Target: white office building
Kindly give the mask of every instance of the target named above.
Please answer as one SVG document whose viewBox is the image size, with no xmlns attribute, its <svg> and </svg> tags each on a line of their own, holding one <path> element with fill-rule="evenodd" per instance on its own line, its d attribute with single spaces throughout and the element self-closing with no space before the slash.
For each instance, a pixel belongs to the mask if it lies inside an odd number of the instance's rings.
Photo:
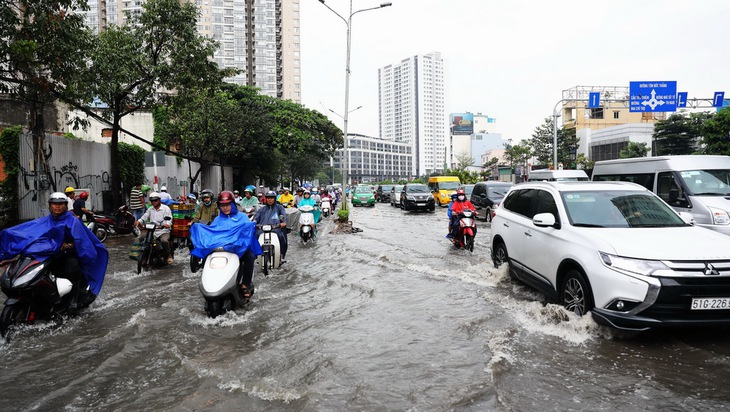
<svg viewBox="0 0 730 412">
<path fill-rule="evenodd" d="M 449 115 L 447 111 L 446 70 L 444 61 L 438 51 L 428 54 L 412 56 L 378 70 L 379 84 L 379 130 L 381 138 L 407 144 L 412 147 L 414 158 L 411 176 L 416 177 L 444 170 L 450 157 Z"/>
</svg>

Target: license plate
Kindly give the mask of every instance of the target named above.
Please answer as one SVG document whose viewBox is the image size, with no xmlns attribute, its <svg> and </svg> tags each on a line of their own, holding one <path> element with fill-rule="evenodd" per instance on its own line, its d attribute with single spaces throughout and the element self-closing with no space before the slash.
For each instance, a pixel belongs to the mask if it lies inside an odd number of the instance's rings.
<svg viewBox="0 0 730 412">
<path fill-rule="evenodd" d="M 693 310 L 730 310 L 730 298 L 692 298 L 691 309 Z"/>
<path fill-rule="evenodd" d="M 417 202 L 417 206 L 425 206 L 426 204 L 427 203 L 421 202 Z"/>
</svg>

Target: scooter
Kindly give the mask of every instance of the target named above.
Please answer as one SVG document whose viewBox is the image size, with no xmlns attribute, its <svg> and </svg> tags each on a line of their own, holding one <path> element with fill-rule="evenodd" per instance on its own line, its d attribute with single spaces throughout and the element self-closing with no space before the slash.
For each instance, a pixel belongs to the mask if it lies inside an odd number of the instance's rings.
<svg viewBox="0 0 730 412">
<path fill-rule="evenodd" d="M 89 230 L 95 234 L 99 241 L 103 243 L 107 238 L 108 232 L 105 226 L 100 224 L 96 221 L 96 215 L 89 214 L 87 217 L 88 220 L 82 222 L 89 228 Z"/>
<path fill-rule="evenodd" d="M 247 215 L 250 221 L 253 221 L 256 211 L 256 209 L 252 206 L 245 206 L 242 211 Z"/>
<path fill-rule="evenodd" d="M 144 227 L 147 231 L 146 236 L 142 243 L 137 260 L 137 274 L 141 273 L 142 269 L 155 268 L 160 268 L 167 265 L 167 256 L 160 240 L 154 237 L 154 231 L 157 229 L 161 229 L 164 227 L 151 222 L 147 222 Z M 165 217 L 166 222 L 172 219 L 169 217 Z"/>
<path fill-rule="evenodd" d="M 312 206 L 306 205 L 299 208 L 301 213 L 299 221 L 299 235 L 302 242 L 306 244 L 310 241 L 314 240 L 316 236 L 316 225 L 314 215 L 314 207 Z"/>
<path fill-rule="evenodd" d="M 199 283 L 199 288 L 205 300 L 205 310 L 209 317 L 214 318 L 231 310 L 241 307 L 249 301 L 250 297 L 244 296 L 241 286 L 242 278 L 239 274 L 240 261 L 238 255 L 225 251 L 222 247 L 216 249 L 205 258 L 203 270 Z M 253 288 L 249 293 L 253 294 Z"/>
<path fill-rule="evenodd" d="M 458 248 L 463 248 L 473 253 L 474 239 L 476 232 L 476 226 L 475 222 L 476 212 L 472 210 L 467 209 L 462 211 L 457 217 L 459 220 L 458 234 L 456 239 L 452 239 L 452 243 Z"/>
<path fill-rule="evenodd" d="M 261 225 L 259 228 L 263 231 L 259 236 L 258 240 L 263 252 L 257 259 L 256 265 L 262 268 L 264 276 L 268 276 L 269 270 L 279 268 L 281 261 L 281 249 L 278 237 L 272 225 Z"/>
<path fill-rule="evenodd" d="M 94 215 L 95 220 L 99 226 L 103 226 L 109 234 L 116 235 L 124 235 L 132 233 L 136 237 L 140 236 L 141 231 L 135 224 L 136 219 L 135 219 L 133 214 L 129 211 L 129 207 L 127 205 L 123 205 L 115 211 L 113 218 L 112 216 Z"/>
<path fill-rule="evenodd" d="M 321 206 L 322 216 L 326 218 L 327 217 L 331 214 L 331 202 L 329 198 L 325 198 L 321 200 Z"/>
<path fill-rule="evenodd" d="M 87 307 L 94 301 L 95 297 L 88 289 L 76 293 L 72 293 L 74 286 L 69 279 L 54 276 L 50 271 L 56 260 L 52 257 L 42 262 L 37 260 L 30 256 L 20 255 L 11 261 L 8 267 L 0 277 L 0 287 L 7 298 L 4 303 L 4 308 L 0 316 L 0 336 L 8 338 L 11 330 L 14 326 L 21 324 L 33 324 L 36 320 L 53 321 L 59 325 L 63 323 L 63 315 L 73 315 L 79 310 Z"/>
</svg>

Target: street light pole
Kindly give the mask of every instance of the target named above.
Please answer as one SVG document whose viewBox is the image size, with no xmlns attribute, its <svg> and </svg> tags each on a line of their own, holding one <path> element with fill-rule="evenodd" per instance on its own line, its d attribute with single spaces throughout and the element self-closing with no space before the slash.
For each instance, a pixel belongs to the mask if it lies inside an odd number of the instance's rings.
<svg viewBox="0 0 730 412">
<path fill-rule="evenodd" d="M 343 140 L 344 144 L 343 151 L 343 200 L 341 208 L 347 210 L 347 203 L 346 190 L 350 165 L 348 149 L 348 128 L 349 104 L 350 63 L 351 51 L 351 23 L 354 15 L 361 12 L 387 7 L 393 4 L 389 2 L 385 3 L 381 3 L 378 7 L 373 7 L 359 10 L 352 12 L 352 0 L 350 0 L 349 17 L 346 19 L 326 4 L 324 0 L 318 0 L 327 8 L 345 22 L 347 29 L 346 63 L 345 88 L 345 99 L 343 117 Z"/>
</svg>

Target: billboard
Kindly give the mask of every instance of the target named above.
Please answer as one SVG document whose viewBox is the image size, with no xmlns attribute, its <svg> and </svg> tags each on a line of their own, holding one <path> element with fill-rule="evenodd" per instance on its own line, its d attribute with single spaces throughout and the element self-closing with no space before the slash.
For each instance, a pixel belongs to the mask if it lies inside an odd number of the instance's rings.
<svg viewBox="0 0 730 412">
<path fill-rule="evenodd" d="M 451 113 L 451 135 L 469 135 L 473 134 L 474 126 L 474 118 L 472 113 Z"/>
</svg>

